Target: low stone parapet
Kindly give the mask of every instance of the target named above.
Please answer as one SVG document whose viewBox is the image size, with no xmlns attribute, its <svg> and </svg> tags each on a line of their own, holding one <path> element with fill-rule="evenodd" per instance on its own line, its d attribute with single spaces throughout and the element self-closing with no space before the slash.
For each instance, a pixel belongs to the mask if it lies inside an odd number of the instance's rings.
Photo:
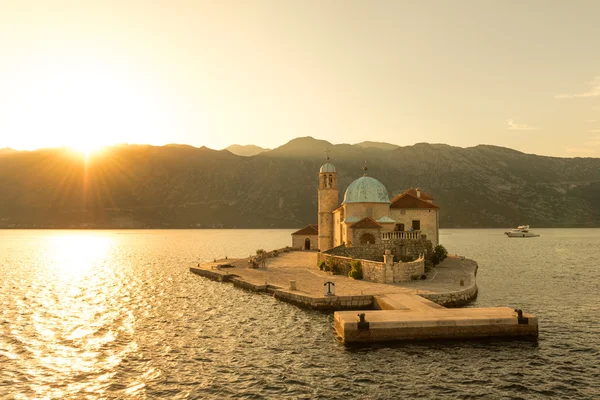
<svg viewBox="0 0 600 400">
<path fill-rule="evenodd" d="M 462 307 L 470 303 L 477 297 L 478 291 L 477 285 L 473 285 L 473 286 L 463 290 L 454 292 L 448 292 L 440 294 L 418 294 L 422 297 L 440 305 L 446 307 L 451 308 Z"/>
<path fill-rule="evenodd" d="M 354 259 L 349 257 L 337 256 L 325 253 L 319 253 L 318 258 L 318 262 L 324 261 L 327 262 L 335 262 L 342 267 L 342 273 L 346 274 L 350 269 L 350 263 L 355 260 L 360 260 L 363 272 L 363 279 L 368 281 L 380 283 L 396 283 L 410 281 L 413 276 L 425 274 L 425 263 L 423 255 L 417 260 L 410 262 L 393 262 L 393 255 L 388 255 L 384 256 L 384 262 L 380 262 L 361 259 Z"/>
<path fill-rule="evenodd" d="M 474 261 L 469 259 L 461 258 L 460 262 L 463 267 L 470 267 L 471 271 L 467 279 L 469 283 L 468 286 L 463 289 L 457 291 L 438 293 L 433 293 L 425 294 L 419 293 L 420 296 L 442 306 L 451 308 L 462 307 L 468 304 L 477 298 L 478 292 L 478 288 L 476 282 L 476 278 L 478 267 L 477 263 Z"/>
</svg>

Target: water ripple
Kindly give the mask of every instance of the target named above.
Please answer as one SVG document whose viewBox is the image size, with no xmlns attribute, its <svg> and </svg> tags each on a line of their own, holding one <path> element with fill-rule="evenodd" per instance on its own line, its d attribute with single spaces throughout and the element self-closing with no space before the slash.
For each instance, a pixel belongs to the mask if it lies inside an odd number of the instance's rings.
<svg viewBox="0 0 600 400">
<path fill-rule="evenodd" d="M 597 295 L 600 271 L 596 257 L 588 257 L 583 265 L 578 254 L 593 254 L 600 239 L 600 230 L 540 230 L 540 241 L 506 240 L 500 231 L 442 231 L 442 241 L 451 251 L 467 255 L 480 262 L 478 306 L 507 305 L 526 309 L 540 316 L 541 336 L 538 343 L 501 341 L 407 343 L 345 347 L 334 338 L 332 315 L 302 310 L 264 295 L 259 295 L 190 275 L 187 266 L 223 255 L 248 255 L 256 249 L 287 245 L 288 231 L 128 231 L 126 236 L 117 231 L 80 232 L 64 231 L 0 231 L 0 398 L 162 398 L 185 399 L 223 398 L 368 399 L 411 398 L 419 399 L 556 398 L 587 399 L 600 398 L 599 348 L 600 300 Z"/>
</svg>

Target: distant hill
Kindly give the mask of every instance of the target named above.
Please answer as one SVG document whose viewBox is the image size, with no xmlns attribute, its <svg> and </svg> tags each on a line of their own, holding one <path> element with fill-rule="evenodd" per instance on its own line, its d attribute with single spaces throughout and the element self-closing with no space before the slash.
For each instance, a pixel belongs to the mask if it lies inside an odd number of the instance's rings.
<svg viewBox="0 0 600 400">
<path fill-rule="evenodd" d="M 317 185 L 318 169 L 325 160 L 325 149 L 331 149 L 332 163 L 337 167 L 341 202 L 346 187 L 363 173 L 362 168 L 367 161 L 369 175 L 383 182 L 392 196 L 414 186 L 433 196 L 441 207 L 440 222 L 442 227 L 509 227 L 527 223 L 534 227 L 600 227 L 600 158 L 560 158 L 532 155 L 500 147 L 483 145 L 467 148 L 424 143 L 387 150 L 375 147 L 343 144 L 336 145 L 307 137 L 295 139 L 278 148 L 251 156 L 239 156 L 227 150 L 217 151 L 205 147 L 177 146 L 119 145 L 93 157 L 87 166 L 80 157 L 65 149 L 46 149 L 28 152 L 9 152 L 0 157 L 0 227 L 199 228 L 225 227 L 232 228 L 297 228 L 317 221 Z"/>
<path fill-rule="evenodd" d="M 400 146 L 392 144 L 382 142 L 378 142 L 366 141 L 364 142 L 358 143 L 354 146 L 356 146 L 364 148 L 377 148 L 383 150 L 394 150 Z"/>
<path fill-rule="evenodd" d="M 258 154 L 270 150 L 258 146 L 252 145 L 242 145 L 234 144 L 229 146 L 225 149 L 236 155 L 248 157 L 253 156 Z"/>
<path fill-rule="evenodd" d="M 1 148 L 0 151 L 0 156 L 13 153 L 17 151 L 11 148 Z"/>
</svg>

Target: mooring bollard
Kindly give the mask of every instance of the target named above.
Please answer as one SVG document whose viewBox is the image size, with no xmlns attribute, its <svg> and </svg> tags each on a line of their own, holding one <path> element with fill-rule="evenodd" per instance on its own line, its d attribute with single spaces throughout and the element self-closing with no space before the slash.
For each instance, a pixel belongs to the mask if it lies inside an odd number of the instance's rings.
<svg viewBox="0 0 600 400">
<path fill-rule="evenodd" d="M 296 283 L 296 281 L 295 280 L 291 280 L 290 283 L 290 290 L 294 291 L 297 290 Z"/>
<path fill-rule="evenodd" d="M 358 314 L 359 320 L 357 323 L 357 329 L 360 330 L 369 330 L 369 322 L 366 322 L 365 317 L 365 313 L 360 313 Z"/>
<path fill-rule="evenodd" d="M 523 313 L 521 309 L 516 309 L 514 310 L 517 314 L 518 323 L 519 325 L 524 324 L 528 324 L 528 322 L 529 318 L 523 316 Z"/>
<path fill-rule="evenodd" d="M 460 282 L 460 286 L 464 286 L 464 280 L 461 279 Z"/>
</svg>

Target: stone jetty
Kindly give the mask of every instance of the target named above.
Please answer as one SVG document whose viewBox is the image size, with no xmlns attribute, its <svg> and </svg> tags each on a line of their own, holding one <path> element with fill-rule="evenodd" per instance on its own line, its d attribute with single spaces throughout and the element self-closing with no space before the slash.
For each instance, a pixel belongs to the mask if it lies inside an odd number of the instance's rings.
<svg viewBox="0 0 600 400">
<path fill-rule="evenodd" d="M 268 258 L 261 268 L 250 268 L 249 259 L 223 259 L 189 268 L 192 273 L 217 281 L 229 282 L 243 289 L 267 293 L 280 300 L 311 309 L 334 312 L 334 325 L 337 334 L 345 343 L 435 339 L 461 339 L 485 337 L 511 337 L 538 338 L 537 317 L 505 307 L 493 308 L 446 308 L 466 305 L 477 296 L 476 274 L 477 263 L 463 257 L 451 256 L 429 273 L 427 279 L 395 284 L 378 283 L 353 279 L 340 275 L 332 275 L 317 268 L 317 252 L 297 251 L 280 251 L 278 257 Z M 326 295 L 327 287 L 335 290 Z"/>
<path fill-rule="evenodd" d="M 419 296 L 396 294 L 375 297 L 376 306 L 379 310 L 361 312 L 349 311 L 335 312 L 334 323 L 337 334 L 347 343 L 437 339 L 460 339 L 494 337 L 512 337 L 537 338 L 538 334 L 537 317 L 507 307 L 487 308 L 460 308 L 448 309 Z"/>
</svg>

